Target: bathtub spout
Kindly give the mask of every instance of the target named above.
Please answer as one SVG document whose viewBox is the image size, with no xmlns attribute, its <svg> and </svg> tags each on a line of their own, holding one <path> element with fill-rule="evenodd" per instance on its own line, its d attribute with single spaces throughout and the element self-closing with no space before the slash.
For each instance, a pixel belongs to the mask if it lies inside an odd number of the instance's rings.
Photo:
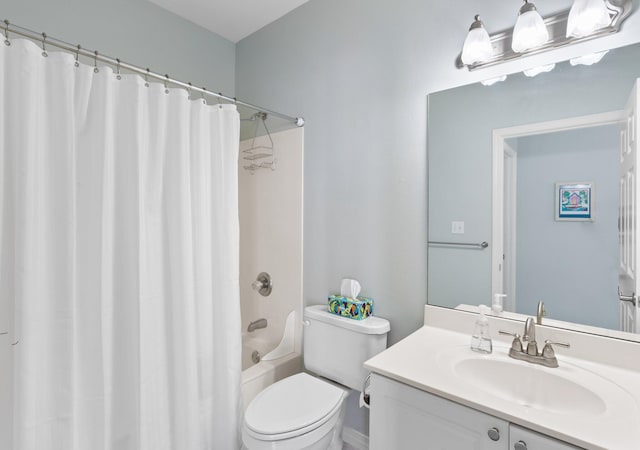
<svg viewBox="0 0 640 450">
<path fill-rule="evenodd" d="M 247 332 L 252 332 L 258 329 L 266 328 L 267 326 L 267 320 L 263 318 L 252 322 L 248 325 Z"/>
</svg>

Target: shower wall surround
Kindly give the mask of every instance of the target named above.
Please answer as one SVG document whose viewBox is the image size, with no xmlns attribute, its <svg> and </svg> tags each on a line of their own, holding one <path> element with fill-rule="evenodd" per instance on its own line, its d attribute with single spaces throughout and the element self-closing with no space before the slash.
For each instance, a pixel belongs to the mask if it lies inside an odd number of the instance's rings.
<svg viewBox="0 0 640 450">
<path fill-rule="evenodd" d="M 242 141 L 240 146 L 239 195 L 240 230 L 240 293 L 243 334 L 247 331 L 248 324 L 262 318 L 267 318 L 267 328 L 252 331 L 251 335 L 265 341 L 265 352 L 273 350 L 282 338 L 288 314 L 292 311 L 296 312 L 295 329 L 295 351 L 301 353 L 302 264 L 303 154 L 304 128 L 297 128 L 272 134 L 276 162 L 275 171 L 267 168 L 252 172 L 242 167 L 251 163 L 243 158 L 243 151 L 252 147 L 252 139 Z M 272 291 L 266 298 L 250 287 L 260 272 L 271 274 L 273 285 Z M 267 135 L 256 138 L 255 146 L 269 145 Z"/>
</svg>

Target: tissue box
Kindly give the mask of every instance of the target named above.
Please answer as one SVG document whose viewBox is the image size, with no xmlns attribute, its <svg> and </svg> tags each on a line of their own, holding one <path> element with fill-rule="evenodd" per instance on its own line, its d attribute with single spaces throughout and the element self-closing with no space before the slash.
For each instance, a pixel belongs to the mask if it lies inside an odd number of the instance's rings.
<svg viewBox="0 0 640 450">
<path fill-rule="evenodd" d="M 358 297 L 355 299 L 338 295 L 330 295 L 328 299 L 329 302 L 328 307 L 329 312 L 345 317 L 356 320 L 362 320 L 373 314 L 373 299 L 364 297 Z"/>
</svg>

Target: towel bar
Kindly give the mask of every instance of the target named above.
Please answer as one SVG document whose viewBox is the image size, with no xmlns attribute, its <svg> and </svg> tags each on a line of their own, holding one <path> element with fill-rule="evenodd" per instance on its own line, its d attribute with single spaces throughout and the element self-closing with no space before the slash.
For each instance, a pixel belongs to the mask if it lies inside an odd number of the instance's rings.
<svg viewBox="0 0 640 450">
<path fill-rule="evenodd" d="M 433 241 L 428 241 L 429 246 L 430 245 L 441 245 L 446 246 L 450 245 L 454 246 L 458 246 L 479 248 L 483 249 L 487 248 L 489 244 L 485 241 L 484 241 L 480 243 L 465 243 L 455 242 Z"/>
</svg>

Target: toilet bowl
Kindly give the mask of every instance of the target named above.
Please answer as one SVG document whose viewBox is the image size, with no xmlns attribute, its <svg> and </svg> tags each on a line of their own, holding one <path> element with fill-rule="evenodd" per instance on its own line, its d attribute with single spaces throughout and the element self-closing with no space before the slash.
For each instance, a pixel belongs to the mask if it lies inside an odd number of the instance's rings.
<svg viewBox="0 0 640 450">
<path fill-rule="evenodd" d="M 251 402 L 246 411 L 242 437 L 244 445 L 250 450 L 323 450 L 327 449 L 338 450 L 342 448 L 341 434 L 345 411 L 344 402 L 348 393 L 346 389 L 304 373 L 300 373 L 278 381 L 264 390 Z"/>
<path fill-rule="evenodd" d="M 390 326 L 387 320 L 374 316 L 363 320 L 354 320 L 331 314 L 325 304 L 305 307 L 304 316 L 303 354 L 305 367 L 318 377 L 305 373 L 299 373 L 279 381 L 266 388 L 255 397 L 246 408 L 242 433 L 243 448 L 250 450 L 341 450 L 343 443 L 341 437 L 345 412 L 345 401 L 350 388 L 360 390 L 367 374 L 362 365 L 365 361 L 386 348 L 387 336 Z"/>
</svg>

